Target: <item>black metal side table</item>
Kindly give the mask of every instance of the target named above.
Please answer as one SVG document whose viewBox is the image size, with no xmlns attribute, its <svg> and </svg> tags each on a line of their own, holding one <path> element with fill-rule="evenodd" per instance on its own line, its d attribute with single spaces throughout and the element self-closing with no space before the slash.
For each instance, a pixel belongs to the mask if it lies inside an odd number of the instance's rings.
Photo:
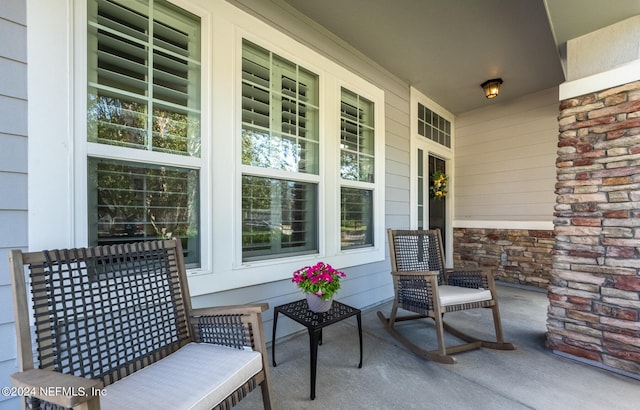
<svg viewBox="0 0 640 410">
<path fill-rule="evenodd" d="M 276 367 L 275 354 L 275 345 L 278 314 L 280 313 L 305 326 L 308 330 L 310 342 L 310 384 L 311 390 L 310 399 L 314 401 L 315 395 L 318 345 L 322 343 L 322 328 L 340 321 L 355 315 L 357 318 L 360 353 L 360 359 L 358 368 L 362 368 L 362 335 L 361 312 L 360 310 L 341 303 L 334 300 L 331 309 L 324 313 L 316 313 L 309 310 L 306 299 L 301 300 L 274 307 L 273 335 L 272 340 L 272 356 L 273 366 Z"/>
</svg>

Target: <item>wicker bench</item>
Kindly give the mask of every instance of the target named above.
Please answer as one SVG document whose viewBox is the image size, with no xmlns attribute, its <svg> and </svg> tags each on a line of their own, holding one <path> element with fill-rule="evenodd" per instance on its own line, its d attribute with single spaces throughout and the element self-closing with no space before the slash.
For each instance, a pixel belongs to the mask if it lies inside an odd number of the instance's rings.
<svg viewBox="0 0 640 410">
<path fill-rule="evenodd" d="M 187 283 L 181 244 L 177 239 L 98 247 L 23 253 L 15 249 L 10 255 L 18 347 L 19 371 L 10 378 L 18 393 L 25 396 L 27 408 L 54 407 L 93 409 L 152 408 L 157 409 L 226 409 L 233 406 L 257 386 L 261 386 L 264 408 L 271 409 L 271 403 L 267 359 L 261 313 L 269 307 L 265 304 L 192 309 Z M 31 340 L 35 327 L 35 345 Z M 28 319 L 30 308 L 34 319 Z"/>
</svg>

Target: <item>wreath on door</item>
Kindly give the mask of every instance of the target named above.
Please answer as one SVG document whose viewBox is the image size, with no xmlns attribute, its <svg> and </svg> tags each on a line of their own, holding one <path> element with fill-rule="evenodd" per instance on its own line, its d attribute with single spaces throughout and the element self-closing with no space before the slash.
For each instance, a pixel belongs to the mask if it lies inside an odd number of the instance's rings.
<svg viewBox="0 0 640 410">
<path fill-rule="evenodd" d="M 436 199 L 442 199 L 446 197 L 447 193 L 447 187 L 448 179 L 447 175 L 440 171 L 435 171 L 431 176 L 431 184 L 430 188 L 431 196 Z"/>
</svg>

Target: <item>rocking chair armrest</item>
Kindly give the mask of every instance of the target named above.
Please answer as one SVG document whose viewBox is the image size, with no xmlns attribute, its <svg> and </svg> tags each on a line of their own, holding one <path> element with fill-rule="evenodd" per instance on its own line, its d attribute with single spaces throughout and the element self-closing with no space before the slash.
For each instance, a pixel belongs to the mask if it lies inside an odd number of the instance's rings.
<svg viewBox="0 0 640 410">
<path fill-rule="evenodd" d="M 103 386 L 101 381 L 60 373 L 52 370 L 36 369 L 32 369 L 15 373 L 10 376 L 10 380 L 13 385 L 18 388 L 23 395 L 34 397 L 67 408 L 71 408 L 83 403 L 87 402 L 98 397 Z"/>
<path fill-rule="evenodd" d="M 394 289 L 398 292 L 398 284 L 402 283 L 402 288 L 405 289 L 436 289 L 438 285 L 439 271 L 392 271 L 391 273 L 394 284 Z"/>
<path fill-rule="evenodd" d="M 448 269 L 446 272 L 446 282 L 450 285 L 472 288 L 478 288 L 493 289 L 494 285 L 494 275 L 490 268 L 470 268 L 468 269 Z"/>
<path fill-rule="evenodd" d="M 426 278 L 431 277 L 437 277 L 439 273 L 438 271 L 391 271 L 391 275 L 394 276 L 415 276 L 417 277 L 422 276 Z"/>
</svg>

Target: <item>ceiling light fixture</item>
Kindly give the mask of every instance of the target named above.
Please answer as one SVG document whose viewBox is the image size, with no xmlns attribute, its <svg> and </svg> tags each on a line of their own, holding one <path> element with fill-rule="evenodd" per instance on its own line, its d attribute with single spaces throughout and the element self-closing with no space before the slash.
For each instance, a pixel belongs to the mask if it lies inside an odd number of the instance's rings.
<svg viewBox="0 0 640 410">
<path fill-rule="evenodd" d="M 481 86 L 485 93 L 486 98 L 491 99 L 495 98 L 499 94 L 500 86 L 503 82 L 502 78 L 492 79 L 488 80 L 481 84 Z"/>
</svg>

